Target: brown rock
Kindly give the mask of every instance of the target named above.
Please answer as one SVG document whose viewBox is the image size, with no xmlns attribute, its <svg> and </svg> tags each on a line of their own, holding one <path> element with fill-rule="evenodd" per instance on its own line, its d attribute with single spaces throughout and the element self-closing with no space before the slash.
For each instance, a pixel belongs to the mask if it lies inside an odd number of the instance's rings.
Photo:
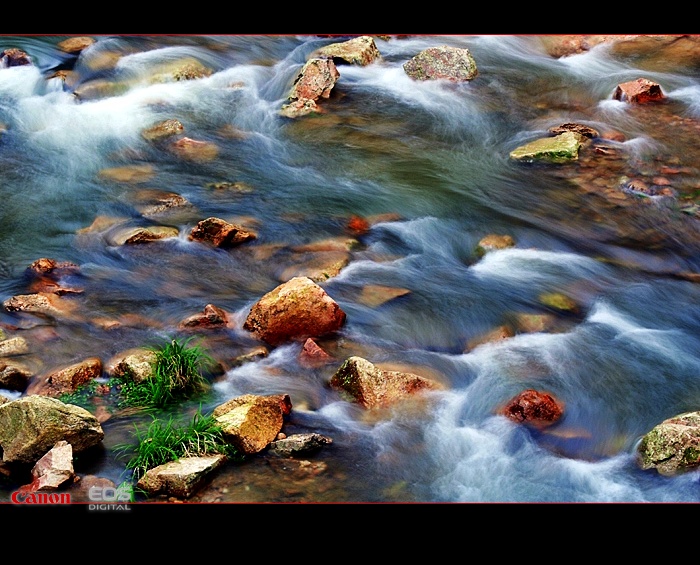
<svg viewBox="0 0 700 565">
<path fill-rule="evenodd" d="M 7 357 L 26 354 L 29 350 L 26 338 L 19 336 L 6 339 L 0 341 L 0 357 Z"/>
<path fill-rule="evenodd" d="M 567 131 L 572 131 L 584 137 L 591 139 L 600 136 L 600 133 L 595 129 L 585 125 L 577 123 L 567 123 L 552 127 L 548 131 L 553 135 L 558 135 Z"/>
<path fill-rule="evenodd" d="M 152 377 L 157 360 L 157 353 L 151 349 L 143 347 L 136 347 L 119 353 L 109 360 L 106 366 L 106 372 L 112 376 L 123 379 L 128 378 L 137 383 L 141 382 Z"/>
<path fill-rule="evenodd" d="M 130 183 L 140 183 L 151 179 L 155 173 L 153 165 L 130 165 L 132 166 L 115 167 L 102 169 L 99 173 L 99 177 L 106 180 Z"/>
<path fill-rule="evenodd" d="M 602 43 L 612 43 L 627 38 L 633 38 L 637 35 L 543 35 L 538 38 L 541 42 L 550 56 L 558 58 L 583 53 Z"/>
<path fill-rule="evenodd" d="M 41 258 L 34 261 L 28 268 L 29 271 L 38 275 L 58 275 L 75 273 L 79 270 L 79 266 L 74 263 L 65 261 L 60 262 L 52 258 Z"/>
<path fill-rule="evenodd" d="M 398 371 L 383 371 L 367 360 L 357 356 L 352 356 L 347 359 L 331 378 L 329 383 L 331 387 L 344 393 L 353 401 L 368 409 L 386 407 L 414 394 L 424 391 L 441 389 L 442 387 L 438 382 L 410 373 Z"/>
<path fill-rule="evenodd" d="M 464 351 L 470 351 L 479 346 L 484 344 L 497 342 L 507 338 L 514 337 L 515 333 L 509 325 L 502 325 L 492 330 L 469 341 L 466 346 Z"/>
<path fill-rule="evenodd" d="M 181 59 L 172 61 L 165 63 L 155 70 L 151 78 L 151 82 L 156 83 L 164 83 L 176 81 L 193 80 L 209 77 L 212 73 L 212 69 L 206 66 L 198 60 L 192 57 L 188 57 Z"/>
<path fill-rule="evenodd" d="M 247 352 L 237 356 L 230 360 L 229 367 L 236 367 L 245 364 L 245 363 L 252 362 L 265 358 L 269 355 L 269 350 L 263 346 L 259 346 L 254 348 Z"/>
<path fill-rule="evenodd" d="M 490 234 L 483 237 L 478 243 L 476 249 L 477 256 L 482 256 L 489 251 L 508 248 L 515 246 L 515 242 L 512 236 L 508 235 Z"/>
<path fill-rule="evenodd" d="M 242 327 L 251 332 L 258 338 L 272 345 L 278 345 L 287 341 L 310 337 L 319 337 L 337 331 L 345 322 L 346 314 L 334 300 L 317 284 L 308 277 L 294 277 L 289 281 L 280 285 L 265 295 L 253 306 Z"/>
<path fill-rule="evenodd" d="M 334 61 L 365 66 L 381 59 L 381 55 L 373 38 L 369 36 L 360 36 L 343 42 L 335 43 L 326 46 L 313 53 L 311 57 L 332 57 Z"/>
<path fill-rule="evenodd" d="M 396 298 L 410 294 L 411 290 L 400 287 L 393 287 L 382 285 L 372 285 L 370 284 L 363 287 L 358 298 L 359 302 L 367 306 L 374 308 L 379 306 Z"/>
<path fill-rule="evenodd" d="M 140 213 L 145 217 L 149 218 L 160 217 L 181 210 L 191 208 L 191 203 L 185 198 L 177 193 L 154 189 L 144 189 L 137 192 L 134 198 L 137 203 L 137 207 Z"/>
<path fill-rule="evenodd" d="M 0 388 L 18 391 L 24 391 L 27 387 L 33 375 L 33 371 L 26 365 L 5 359 L 0 359 Z"/>
<path fill-rule="evenodd" d="M 207 304 L 204 308 L 202 313 L 193 315 L 181 321 L 178 327 L 181 329 L 208 329 L 223 328 L 227 327 L 229 322 L 228 315 L 224 310 L 212 304 Z"/>
<path fill-rule="evenodd" d="M 73 37 L 62 41 L 57 44 L 57 47 L 61 50 L 67 53 L 78 53 L 95 43 L 96 40 L 90 37 Z"/>
<path fill-rule="evenodd" d="M 168 119 L 155 124 L 142 131 L 142 136 L 149 141 L 156 141 L 182 133 L 185 130 L 183 125 L 179 120 L 173 119 Z"/>
<path fill-rule="evenodd" d="M 221 427 L 227 440 L 239 450 L 242 454 L 249 455 L 260 452 L 276 439 L 277 435 L 281 430 L 284 422 L 283 404 L 285 395 L 261 396 L 247 394 L 232 399 L 214 409 L 213 416 Z M 289 402 L 289 410 L 291 410 L 291 402 Z"/>
<path fill-rule="evenodd" d="M 178 237 L 179 231 L 176 227 L 166 226 L 151 226 L 145 227 L 126 228 L 115 232 L 110 239 L 113 244 L 118 246 L 125 245 L 139 245 L 170 238 Z"/>
<path fill-rule="evenodd" d="M 62 317 L 69 317 L 73 312 L 75 308 L 74 304 L 59 297 L 55 294 L 51 293 L 33 293 L 35 294 L 17 295 L 5 300 L 3 304 L 6 310 L 12 312 L 26 312 L 55 318 Z"/>
<path fill-rule="evenodd" d="M 230 223 L 222 219 L 214 217 L 210 217 L 197 223 L 197 224 L 191 231 L 188 238 L 192 240 L 210 243 L 217 247 L 231 247 L 256 239 L 257 235 L 253 232 L 245 229 L 241 226 Z"/>
<path fill-rule="evenodd" d="M 127 222 L 127 218 L 123 217 L 114 217 L 98 215 L 89 226 L 78 229 L 76 233 L 80 234 L 101 233 L 116 225 Z"/>
<path fill-rule="evenodd" d="M 188 137 L 183 137 L 171 145 L 172 151 L 179 156 L 188 160 L 204 162 L 213 160 L 218 156 L 219 148 L 214 143 L 192 139 Z"/>
<path fill-rule="evenodd" d="M 323 252 L 308 252 L 294 258 L 296 263 L 286 268 L 279 274 L 278 279 L 284 282 L 294 277 L 304 276 L 309 278 L 313 281 L 319 283 L 327 280 L 338 275 L 344 267 L 348 265 L 350 258 L 349 253 L 345 251 L 327 251 Z"/>
<path fill-rule="evenodd" d="M 332 438 L 316 433 L 307 433 L 305 434 L 294 434 L 290 436 L 278 437 L 276 441 L 271 442 L 270 447 L 271 452 L 281 456 L 300 456 L 315 452 L 325 446 L 333 443 Z"/>
<path fill-rule="evenodd" d="M 31 59 L 27 53 L 20 49 L 16 48 L 9 48 L 0 52 L 0 68 L 29 65 L 33 64 Z"/>
<path fill-rule="evenodd" d="M 514 316 L 516 331 L 520 333 L 535 333 L 553 330 L 556 326 L 556 319 L 553 315 L 549 314 L 515 313 Z"/>
</svg>

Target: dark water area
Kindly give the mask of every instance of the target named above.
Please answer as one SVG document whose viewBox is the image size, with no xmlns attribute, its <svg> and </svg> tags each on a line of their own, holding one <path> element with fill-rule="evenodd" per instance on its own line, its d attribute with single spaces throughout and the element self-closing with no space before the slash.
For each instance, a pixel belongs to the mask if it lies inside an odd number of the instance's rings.
<svg viewBox="0 0 700 565">
<path fill-rule="evenodd" d="M 66 298 L 77 306 L 71 319 L 55 320 L 3 311 L 0 322 L 30 343 L 26 360 L 40 372 L 96 355 L 106 362 L 119 352 L 178 335 L 178 322 L 212 302 L 232 315 L 235 328 L 199 336 L 215 358 L 228 361 L 260 345 L 241 325 L 254 302 L 281 283 L 298 257 L 293 248 L 347 235 L 349 217 L 379 218 L 359 239 L 341 273 L 320 284 L 348 315 L 340 335 L 319 340 L 338 362 L 314 368 L 299 363 L 300 342 L 271 348 L 268 357 L 231 368 L 217 378 L 203 405 L 205 411 L 239 394 L 290 394 L 293 410 L 284 433 L 318 432 L 333 438 L 333 444 L 301 462 L 264 454 L 221 471 L 197 502 L 699 502 L 698 471 L 670 478 L 638 468 L 634 451 L 642 436 L 669 416 L 700 409 L 700 285 L 687 274 L 700 273 L 700 159 L 700 83 L 697 68 L 648 66 L 643 58 L 618 57 L 604 46 L 560 60 L 548 55 L 536 36 L 481 36 L 422 36 L 376 40 L 383 60 L 368 66 L 338 65 L 340 77 L 321 113 L 291 120 L 278 114 L 307 55 L 339 38 L 307 36 L 103 36 L 77 57 L 56 47 L 66 36 L 0 36 L 0 50 L 15 46 L 29 53 L 35 65 L 0 69 L 0 298 L 28 293 L 27 266 L 43 256 L 73 262 L 81 269 L 62 282 L 83 292 Z M 404 368 L 439 381 L 445 389 L 377 414 L 344 400 L 326 385 L 339 364 L 357 354 L 380 366 Z M 512 149 L 548 134 L 548 128 L 574 121 L 613 136 L 583 150 L 578 161 L 567 165 L 521 164 L 508 158 Z M 479 69 L 478 78 L 467 83 L 413 82 L 401 66 L 422 49 L 441 45 L 469 48 Z M 565 403 L 564 417 L 553 427 L 538 432 L 497 415 L 497 408 L 526 388 L 546 390 Z M 111 449 L 130 438 L 149 417 L 115 415 L 103 424 L 106 436 L 101 451 L 76 460 L 76 471 L 121 482 L 129 477 Z M 142 138 L 144 129 L 171 117 L 182 121 L 187 137 L 216 144 L 216 159 L 186 160 Z M 225 251 L 187 240 L 196 222 L 211 216 L 239 220 L 259 234 L 255 241 Z M 122 226 L 176 226 L 180 236 L 139 246 L 118 246 L 110 229 L 85 231 L 98 217 L 119 218 Z M 642 76 L 661 84 L 667 103 L 643 108 L 612 99 L 616 85 Z M 550 326 L 470 348 L 467 344 L 524 314 L 547 314 Z M 169 216 L 147 217 L 142 214 L 143 190 L 167 191 L 185 197 L 192 207 Z M 150 78 L 160 66 L 192 57 L 213 71 L 198 80 L 154 83 Z M 674 196 L 646 198 L 622 191 L 626 178 L 669 179 Z M 361 291 L 370 284 L 406 289 L 410 292 L 379 305 L 367 304 Z M 508 234 L 516 245 L 478 255 L 478 243 L 487 234 Z M 557 311 L 541 302 L 546 293 L 563 293 L 579 305 L 576 314 Z M 127 182 L 103 176 L 105 169 L 147 166 L 146 178 Z M 50 76 L 63 68 L 73 72 L 70 86 Z M 173 415 L 188 418 L 198 405 L 186 402 Z M 246 190 L 214 189 L 215 183 L 237 183 Z M 3 502 L 18 485 L 0 483 Z"/>
</svg>

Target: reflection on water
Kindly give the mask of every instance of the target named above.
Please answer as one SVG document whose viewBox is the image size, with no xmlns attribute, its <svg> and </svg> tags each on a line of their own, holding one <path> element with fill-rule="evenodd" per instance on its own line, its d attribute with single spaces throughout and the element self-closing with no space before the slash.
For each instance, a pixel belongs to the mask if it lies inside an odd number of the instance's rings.
<svg viewBox="0 0 700 565">
<path fill-rule="evenodd" d="M 95 355 L 106 361 L 120 351 L 173 336 L 180 321 L 212 302 L 232 315 L 237 327 L 200 338 L 215 356 L 228 362 L 259 344 L 240 327 L 253 302 L 277 285 L 296 257 L 295 246 L 349 236 L 345 225 L 351 215 L 379 218 L 348 252 L 348 265 L 322 285 L 349 315 L 340 336 L 322 343 L 338 362 L 314 369 L 298 364 L 299 343 L 280 346 L 258 361 L 230 368 L 216 379 L 206 410 L 239 394 L 290 394 L 294 408 L 285 433 L 315 431 L 333 438 L 333 444 L 305 461 L 289 461 L 266 453 L 219 475 L 195 501 L 212 502 L 557 502 L 698 502 L 697 473 L 666 479 L 637 469 L 633 454 L 640 437 L 664 418 L 700 407 L 700 290 L 682 275 L 699 270 L 697 217 L 679 210 L 698 198 L 697 77 L 690 68 L 644 70 L 602 48 L 562 60 L 548 56 L 535 37 L 429 36 L 377 40 L 383 61 L 366 67 L 339 66 L 341 76 L 322 114 L 288 121 L 277 114 L 300 67 L 311 52 L 335 39 L 309 36 L 103 37 L 77 58 L 55 47 L 64 37 L 0 37 L 0 49 L 17 46 L 32 55 L 36 66 L 0 69 L 0 287 L 3 299 L 28 292 L 25 269 L 40 256 L 80 264 L 80 273 L 62 282 L 83 292 L 68 298 L 78 315 L 59 321 L 3 312 L 0 321 L 31 342 L 29 359 L 37 372 Z M 422 403 L 371 414 L 343 400 L 326 385 L 338 365 L 349 355 L 360 355 L 377 364 L 399 365 L 432 375 L 447 386 Z M 525 166 L 509 161 L 510 150 L 547 133 L 549 127 L 575 121 L 620 136 L 567 167 Z M 413 83 L 401 65 L 423 48 L 444 44 L 470 48 L 480 70 L 478 79 L 466 84 Z M 564 419 L 551 429 L 535 432 L 496 415 L 497 408 L 525 388 L 545 389 L 566 404 Z M 121 415 L 106 421 L 104 446 L 76 460 L 76 470 L 121 481 L 125 470 L 110 448 L 129 439 L 150 417 Z M 144 140 L 142 130 L 171 117 L 182 121 L 187 137 L 216 144 L 216 159 L 188 161 Z M 187 240 L 196 222 L 211 215 L 241 222 L 257 232 L 257 241 L 231 250 L 213 249 Z M 635 110 L 610 98 L 616 84 L 642 75 L 659 82 L 670 95 L 667 106 Z M 618 187 L 633 176 L 671 178 L 676 200 L 627 199 Z M 175 226 L 180 236 L 153 245 L 119 246 L 114 239 L 119 226 Z M 547 328 L 474 347 L 467 346 L 493 329 L 526 315 L 547 316 Z M 152 82 L 151 77 L 174 60 L 197 60 L 212 72 L 192 81 Z M 154 191 L 178 194 L 191 206 L 176 213 L 146 218 L 143 205 Z M 402 295 L 378 306 L 361 300 L 367 284 L 402 289 Z M 516 246 L 479 255 L 476 246 L 486 234 L 509 234 Z M 578 313 L 560 312 L 542 303 L 545 293 L 561 293 L 576 301 Z M 74 71 L 66 85 L 46 77 L 66 67 Z M 140 172 L 127 179 L 116 174 L 124 166 Z M 197 406 L 182 406 L 179 417 L 193 413 Z"/>
</svg>

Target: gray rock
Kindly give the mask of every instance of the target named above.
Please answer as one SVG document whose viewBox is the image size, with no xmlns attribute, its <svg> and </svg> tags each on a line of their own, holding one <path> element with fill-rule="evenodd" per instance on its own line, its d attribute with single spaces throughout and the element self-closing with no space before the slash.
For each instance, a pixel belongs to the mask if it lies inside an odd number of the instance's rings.
<svg viewBox="0 0 700 565">
<path fill-rule="evenodd" d="M 273 453 L 285 456 L 306 455 L 316 451 L 327 445 L 332 444 L 332 438 L 316 433 L 307 433 L 303 434 L 293 434 L 283 439 L 277 440 L 271 443 L 269 449 Z"/>
<path fill-rule="evenodd" d="M 74 453 L 79 453 L 100 443 L 104 437 L 104 432 L 96 417 L 84 408 L 74 405 L 64 403 L 57 399 L 39 395 L 28 395 L 0 405 L 0 446 L 3 451 L 3 461 L 9 463 L 34 464 L 58 442 L 64 440 L 71 444 Z"/>
</svg>

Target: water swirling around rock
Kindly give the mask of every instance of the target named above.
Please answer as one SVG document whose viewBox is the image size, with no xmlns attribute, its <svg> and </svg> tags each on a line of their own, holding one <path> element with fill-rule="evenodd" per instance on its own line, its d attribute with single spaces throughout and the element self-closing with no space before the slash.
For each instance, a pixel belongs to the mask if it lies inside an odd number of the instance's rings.
<svg viewBox="0 0 700 565">
<path fill-rule="evenodd" d="M 348 315 L 340 337 L 323 343 L 338 362 L 313 369 L 299 364 L 300 343 L 278 345 L 267 357 L 229 369 L 215 385 L 209 408 L 239 394 L 290 394 L 294 410 L 286 433 L 314 431 L 334 438 L 307 466 L 286 466 L 270 455 L 218 475 L 201 502 L 700 502 L 696 473 L 664 478 L 638 469 L 633 454 L 640 437 L 667 417 L 700 407 L 700 288 L 692 275 L 700 272 L 697 116 L 700 100 L 693 68 L 650 69 L 601 47 L 562 60 L 549 56 L 535 36 L 429 36 L 376 39 L 383 61 L 363 67 L 338 65 L 340 77 L 320 114 L 289 120 L 279 114 L 296 74 L 310 52 L 339 39 L 310 36 L 103 37 L 78 57 L 57 49 L 64 36 L 0 37 L 0 50 L 16 46 L 33 56 L 36 66 L 0 68 L 0 290 L 4 299 L 27 292 L 26 267 L 42 256 L 79 264 L 80 308 L 82 318 L 54 322 L 1 311 L 0 322 L 28 337 L 31 360 L 44 369 L 90 356 L 104 358 L 172 334 L 180 321 L 211 302 L 234 316 L 234 328 L 205 339 L 214 354 L 229 360 L 259 344 L 240 327 L 253 303 L 276 285 L 299 256 L 296 247 L 347 236 L 349 217 L 377 218 L 349 253 L 349 264 L 321 284 Z M 329 390 L 328 379 L 347 356 L 358 354 L 377 364 L 409 366 L 439 378 L 447 388 L 429 393 L 429 410 L 395 409 L 378 418 Z M 507 158 L 513 149 L 569 121 L 583 123 L 607 135 L 584 149 L 578 161 L 565 165 L 521 164 Z M 422 49 L 440 44 L 469 48 L 479 68 L 478 78 L 463 84 L 411 81 L 401 69 L 404 62 Z M 564 418 L 548 432 L 516 425 L 496 413 L 502 404 L 526 388 L 546 389 L 565 402 Z M 233 249 L 218 249 L 187 240 L 193 225 L 207 217 L 239 220 L 254 228 L 259 238 Z M 189 159 L 144 139 L 141 132 L 160 121 L 179 119 L 187 137 L 217 147 L 212 159 Z M 121 482 L 124 469 L 109 448 L 132 437 L 134 418 L 113 418 L 105 422 L 105 450 L 79 470 Z M 124 228 L 163 223 L 181 234 L 152 245 L 118 246 L 111 229 L 85 231 L 99 217 L 119 219 Z M 639 76 L 651 77 L 669 93 L 668 104 L 637 109 L 610 98 L 617 84 Z M 182 195 L 193 208 L 152 218 L 142 215 L 144 189 Z M 173 60 L 197 60 L 211 72 L 195 80 L 154 80 Z M 475 248 L 486 234 L 509 234 L 515 246 L 478 255 Z M 671 199 L 623 191 L 631 179 L 674 190 Z M 517 329 L 512 337 L 471 347 L 466 345 L 506 322 Z M 561 293 L 576 301 L 579 312 L 563 312 L 541 302 L 546 293 Z M 382 304 L 362 300 L 368 284 L 402 291 Z M 548 316 L 541 331 L 525 331 L 523 315 Z M 49 76 L 69 67 L 75 74 L 64 84 Z M 131 179 L 103 174 L 127 168 Z"/>
</svg>

